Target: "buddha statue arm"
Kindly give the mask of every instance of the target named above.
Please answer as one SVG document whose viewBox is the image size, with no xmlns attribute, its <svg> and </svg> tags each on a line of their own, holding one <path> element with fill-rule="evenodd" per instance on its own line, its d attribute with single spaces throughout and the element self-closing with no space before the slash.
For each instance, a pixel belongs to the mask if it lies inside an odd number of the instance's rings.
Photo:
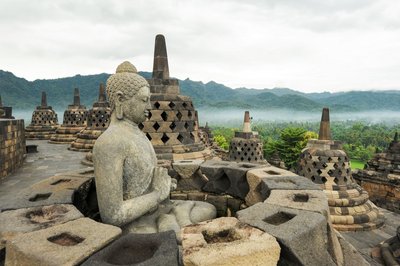
<svg viewBox="0 0 400 266">
<path fill-rule="evenodd" d="M 101 147 L 95 147 L 94 154 L 99 155 L 94 157 L 94 164 L 98 202 L 102 220 L 106 223 L 112 224 L 118 226 L 122 226 L 142 216 L 151 210 L 157 207 L 160 200 L 160 193 L 158 190 L 154 190 L 149 193 L 131 199 L 125 200 L 123 198 L 123 172 L 124 156 L 101 156 Z"/>
</svg>

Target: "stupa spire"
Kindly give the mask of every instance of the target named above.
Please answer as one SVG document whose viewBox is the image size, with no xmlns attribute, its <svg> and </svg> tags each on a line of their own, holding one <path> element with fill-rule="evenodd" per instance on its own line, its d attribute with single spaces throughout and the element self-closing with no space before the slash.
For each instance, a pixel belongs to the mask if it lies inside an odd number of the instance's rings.
<svg viewBox="0 0 400 266">
<path fill-rule="evenodd" d="M 323 108 L 321 120 L 320 125 L 319 136 L 319 140 L 331 140 L 330 120 L 329 112 L 329 108 L 325 108 L 327 107 Z"/>
<path fill-rule="evenodd" d="M 152 78 L 155 79 L 169 79 L 169 72 L 168 61 L 166 45 L 165 38 L 163 35 L 159 34 L 156 37 L 155 42 L 154 57 Z"/>
<path fill-rule="evenodd" d="M 249 111 L 245 111 L 244 118 L 243 128 L 243 132 L 251 132 L 250 118 Z"/>
<path fill-rule="evenodd" d="M 99 90 L 99 95 L 98 102 L 106 102 L 106 97 L 105 88 L 103 83 L 100 83 Z"/>
<path fill-rule="evenodd" d="M 74 98 L 73 105 L 76 106 L 80 106 L 80 95 L 79 88 L 75 88 L 74 91 Z"/>
<path fill-rule="evenodd" d="M 43 91 L 41 97 L 41 107 L 47 107 L 47 99 L 46 92 Z"/>
</svg>

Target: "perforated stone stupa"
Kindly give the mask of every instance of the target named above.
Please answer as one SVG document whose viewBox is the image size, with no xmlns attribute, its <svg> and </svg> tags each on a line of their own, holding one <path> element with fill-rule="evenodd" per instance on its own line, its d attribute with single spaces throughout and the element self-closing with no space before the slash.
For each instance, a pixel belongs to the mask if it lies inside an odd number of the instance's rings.
<svg viewBox="0 0 400 266">
<path fill-rule="evenodd" d="M 151 142 L 159 159 L 173 160 L 192 159 L 201 159 L 209 157 L 211 153 L 200 140 L 198 130 L 198 118 L 191 99 L 187 96 L 180 95 L 180 87 L 177 79 L 170 78 L 165 40 L 164 35 L 157 35 L 155 43 L 153 71 L 152 78 L 148 80 L 150 85 L 152 110 L 150 110 L 149 119 L 139 125 L 139 127 L 146 135 Z"/>
<path fill-rule="evenodd" d="M 346 153 L 342 149 L 342 145 L 340 142 L 331 140 L 329 112 L 329 108 L 324 108 L 322 115 L 320 127 L 319 140 L 312 139 L 308 142 L 307 146 L 302 152 L 299 163 L 298 174 L 308 178 L 323 188 L 327 196 L 330 213 L 330 217 L 334 227 L 338 230 L 347 231 L 358 231 L 375 229 L 383 224 L 384 218 L 377 208 L 369 199 L 368 193 L 355 183 L 352 176 L 349 159 Z"/>
<path fill-rule="evenodd" d="M 398 133 L 396 132 L 393 140 L 389 145 L 388 149 L 382 153 L 378 153 L 368 162 L 363 170 L 360 169 L 353 172 L 353 177 L 364 189 L 368 191 L 370 198 L 376 205 L 394 212 L 400 213 L 400 143 L 398 137 Z"/>
<path fill-rule="evenodd" d="M 64 111 L 63 124 L 56 130 L 56 134 L 52 135 L 50 139 L 50 143 L 59 144 L 71 143 L 76 139 L 77 135 L 81 130 L 85 129 L 87 120 L 87 114 L 88 112 L 85 106 L 80 104 L 80 96 L 79 89 L 75 87 L 74 91 L 74 95 L 73 104 L 68 106 L 67 110 Z"/>
<path fill-rule="evenodd" d="M 58 124 L 58 120 L 56 112 L 52 108 L 52 107 L 47 105 L 47 97 L 45 92 L 42 92 L 41 105 L 36 107 L 36 110 L 34 110 L 32 115 L 31 124 L 25 128 L 25 133 L 26 139 L 50 139 L 51 135 L 54 134 L 59 125 Z"/>
<path fill-rule="evenodd" d="M 91 151 L 97 138 L 108 128 L 110 121 L 110 116 L 111 112 L 110 108 L 109 103 L 106 99 L 105 89 L 103 84 L 100 84 L 99 89 L 99 96 L 98 101 L 94 103 L 92 109 L 88 110 L 87 123 L 86 128 L 77 134 L 77 138 L 72 142 L 70 147 L 68 148 L 69 150 L 86 152 Z"/>
<path fill-rule="evenodd" d="M 229 161 L 246 162 L 250 162 L 255 163 L 264 161 L 263 152 L 263 143 L 259 137 L 258 132 L 253 132 L 251 129 L 250 118 L 249 111 L 245 111 L 243 127 L 243 130 L 235 132 L 235 136 L 231 140 L 229 148 Z"/>
</svg>

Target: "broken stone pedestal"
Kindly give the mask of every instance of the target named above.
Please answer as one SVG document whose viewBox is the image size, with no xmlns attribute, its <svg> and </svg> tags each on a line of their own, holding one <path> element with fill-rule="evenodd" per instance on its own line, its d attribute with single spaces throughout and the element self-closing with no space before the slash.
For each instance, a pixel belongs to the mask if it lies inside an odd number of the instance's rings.
<svg viewBox="0 0 400 266">
<path fill-rule="evenodd" d="M 326 219 L 323 215 L 314 212 L 289 208 L 270 204 L 266 203 L 258 203 L 246 209 L 237 212 L 238 219 L 242 222 L 258 228 L 276 237 L 282 249 L 280 262 L 290 265 L 336 265 L 328 252 L 327 223 Z"/>
<path fill-rule="evenodd" d="M 239 222 L 236 218 L 230 217 L 224 217 L 185 227 L 182 232 L 183 261 L 184 265 L 203 265 L 201 266 L 212 265 L 277 265 L 280 255 L 280 248 L 278 243 L 274 237 L 260 230 Z"/>
<path fill-rule="evenodd" d="M 15 237 L 21 234 L 38 230 L 47 228 L 55 225 L 60 224 L 83 217 L 83 215 L 72 205 L 59 204 L 61 205 L 55 205 L 34 207 L 2 212 L 0 215 L 0 249 L 4 248 L 6 242 Z"/>
<path fill-rule="evenodd" d="M 96 222 L 88 218 L 82 218 L 77 220 L 45 229 L 20 235 L 7 242 L 6 251 L 6 265 L 30 266 L 43 265 L 75 265 L 80 263 L 95 252 L 105 246 L 121 234 L 121 229 L 117 227 Z"/>
<path fill-rule="evenodd" d="M 175 232 L 171 231 L 166 232 L 150 234 L 128 234 L 123 236 L 112 243 L 89 258 L 82 266 L 121 265 L 159 266 L 163 265 L 174 266 L 178 266 L 178 259 L 179 255 Z"/>
</svg>

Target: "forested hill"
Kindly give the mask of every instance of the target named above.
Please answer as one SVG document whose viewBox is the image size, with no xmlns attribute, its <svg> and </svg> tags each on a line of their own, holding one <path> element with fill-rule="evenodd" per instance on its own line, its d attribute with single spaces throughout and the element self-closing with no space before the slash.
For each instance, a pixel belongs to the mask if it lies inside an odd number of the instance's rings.
<svg viewBox="0 0 400 266">
<path fill-rule="evenodd" d="M 306 111 L 313 111 L 320 110 L 323 106 L 327 106 L 336 111 L 343 111 L 400 110 L 400 91 L 356 91 L 336 93 L 323 92 L 319 93 L 304 93 L 285 88 L 264 89 L 260 90 L 243 88 L 233 89 L 213 81 L 206 83 L 186 79 L 180 81 L 181 93 L 191 97 L 196 107 L 237 108 L 265 109 L 288 109 Z M 27 81 L 26 79 L 17 77 L 10 72 L 0 70 L 0 92 L 4 105 L 11 106 L 17 109 L 31 109 L 40 104 L 40 95 L 42 90 L 47 92 L 48 104 L 58 109 L 64 109 L 67 105 L 72 103 L 73 95 L 73 88 L 78 87 L 81 93 L 81 102 L 89 108 L 98 98 L 98 87 L 101 82 L 105 83 L 109 75 L 105 73 L 85 76 L 80 75 L 64 78 L 44 80 Z M 140 72 L 146 79 L 152 75 L 148 72 Z"/>
</svg>

